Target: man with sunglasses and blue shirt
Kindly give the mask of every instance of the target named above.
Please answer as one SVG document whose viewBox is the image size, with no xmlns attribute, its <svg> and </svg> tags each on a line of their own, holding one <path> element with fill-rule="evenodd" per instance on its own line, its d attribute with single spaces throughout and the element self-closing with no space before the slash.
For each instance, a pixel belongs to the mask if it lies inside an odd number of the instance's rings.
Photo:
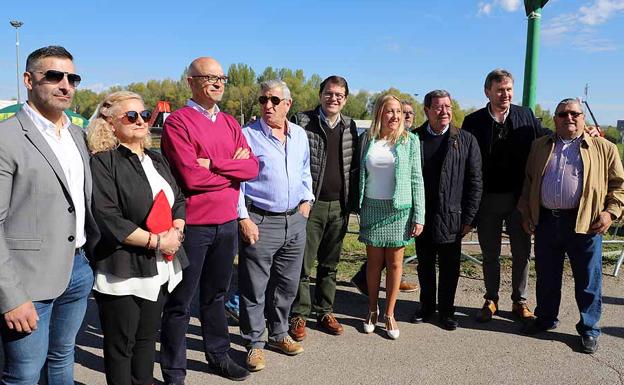
<svg viewBox="0 0 624 385">
<path fill-rule="evenodd" d="M 535 257 L 537 306 L 535 313 L 537 319 L 524 330 L 530 335 L 556 328 L 561 296 L 562 275 L 565 256 L 569 258 L 574 280 L 576 302 L 580 313 L 580 319 L 576 326 L 577 331 L 581 336 L 581 352 L 592 354 L 597 350 L 600 330 L 597 324 L 601 315 L 602 255 L 602 235 L 608 231 L 611 223 L 621 217 L 624 204 L 624 171 L 617 147 L 604 138 L 592 137 L 585 132 L 585 124 L 582 106 L 577 99 L 563 99 L 556 108 L 554 118 L 556 132 L 534 141 L 529 155 L 523 191 L 518 206 L 523 218 L 523 227 L 527 234 L 535 234 Z"/>
<path fill-rule="evenodd" d="M 162 150 L 169 162 L 178 183 L 186 197 L 186 234 L 183 245 L 191 265 L 184 270 L 184 278 L 169 297 L 164 307 L 161 338 L 161 366 L 165 384 L 182 385 L 186 375 L 186 334 L 190 317 L 191 302 L 199 286 L 200 318 L 204 351 L 211 369 L 217 374 L 233 380 L 243 380 L 249 376 L 249 372 L 229 358 L 230 340 L 224 305 L 230 282 L 233 262 L 238 248 L 238 217 L 237 208 L 240 183 L 255 178 L 258 173 L 258 160 L 251 152 L 239 125 L 232 116 L 220 111 L 217 104 L 222 98 L 227 79 L 220 64 L 211 57 L 199 57 L 189 65 L 187 80 L 193 94 L 186 106 L 172 113 L 165 121 L 161 145 Z"/>
<path fill-rule="evenodd" d="M 263 333 L 268 325 L 268 346 L 287 355 L 296 355 L 304 351 L 301 345 L 288 335 L 289 311 L 297 292 L 306 241 L 306 226 L 313 199 L 308 138 L 302 127 L 288 121 L 287 117 L 292 101 L 287 84 L 280 80 L 270 80 L 260 84 L 261 119 L 242 129 L 251 148 L 261 162 L 258 178 L 242 183 L 239 204 L 239 221 L 242 238 L 239 253 L 239 286 L 241 297 L 240 330 L 248 348 L 247 365 L 250 371 L 262 370 L 265 366 Z"/>
<path fill-rule="evenodd" d="M 83 131 L 72 123 L 64 111 L 70 107 L 76 89 L 81 79 L 75 72 L 72 55 L 62 46 L 49 46 L 34 51 L 28 56 L 23 77 L 29 99 L 13 117 L 0 123 L 0 210 L 0 312 L 3 316 L 0 322 L 0 333 L 5 355 L 5 363 L 1 383 L 31 385 L 37 383 L 42 372 L 49 385 L 73 385 L 74 355 L 75 339 L 87 309 L 87 299 L 93 285 L 93 272 L 87 259 L 100 236 L 91 211 L 92 185 L 88 154 Z"/>
</svg>

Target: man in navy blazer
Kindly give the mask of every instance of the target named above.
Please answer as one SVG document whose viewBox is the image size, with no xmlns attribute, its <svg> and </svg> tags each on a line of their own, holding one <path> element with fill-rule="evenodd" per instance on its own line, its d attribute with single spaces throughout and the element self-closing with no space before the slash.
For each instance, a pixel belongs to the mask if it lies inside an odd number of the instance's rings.
<svg viewBox="0 0 624 385">
<path fill-rule="evenodd" d="M 90 210 L 92 185 L 89 164 L 89 157 L 82 130 L 73 124 L 64 111 L 70 105 L 80 78 L 75 72 L 72 55 L 61 46 L 49 46 L 34 51 L 28 57 L 23 78 L 29 99 L 14 117 L 0 123 L 0 276 L 0 329 L 5 357 L 2 384 L 36 384 L 43 367 L 49 384 L 73 384 L 74 351 L 75 339 L 85 314 L 88 296 L 93 284 L 93 274 L 86 254 L 97 241 L 99 234 Z"/>
</svg>

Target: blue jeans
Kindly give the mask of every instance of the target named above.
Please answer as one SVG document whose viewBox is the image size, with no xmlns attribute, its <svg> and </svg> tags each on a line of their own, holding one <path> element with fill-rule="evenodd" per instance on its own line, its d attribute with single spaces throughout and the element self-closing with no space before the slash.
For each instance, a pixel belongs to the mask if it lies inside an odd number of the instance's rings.
<svg viewBox="0 0 624 385">
<path fill-rule="evenodd" d="M 81 248 L 74 256 L 74 264 L 68 287 L 59 297 L 53 299 L 33 302 L 39 318 L 36 330 L 29 334 L 16 332 L 7 328 L 6 323 L 2 319 L 0 328 L 6 361 L 1 384 L 6 385 L 18 384 L 23 385 L 32 385 L 38 383 L 42 367 L 43 373 L 47 378 L 48 385 L 73 385 L 74 357 L 75 340 L 86 311 L 88 297 L 93 285 L 93 272 Z"/>
<path fill-rule="evenodd" d="M 561 298 L 561 287 L 565 254 L 568 255 L 574 279 L 576 301 L 580 314 L 580 319 L 576 326 L 577 332 L 583 336 L 597 336 L 601 333 L 597 325 L 601 315 L 601 296 L 602 274 L 601 258 L 602 252 L 602 236 L 595 234 L 579 234 L 574 231 L 576 220 L 576 215 L 575 211 L 560 214 L 556 217 L 546 210 L 541 210 L 540 214 L 539 223 L 535 231 L 535 254 L 537 306 L 535 312 L 539 324 L 545 327 L 553 327 L 558 321 L 558 315 Z"/>
</svg>

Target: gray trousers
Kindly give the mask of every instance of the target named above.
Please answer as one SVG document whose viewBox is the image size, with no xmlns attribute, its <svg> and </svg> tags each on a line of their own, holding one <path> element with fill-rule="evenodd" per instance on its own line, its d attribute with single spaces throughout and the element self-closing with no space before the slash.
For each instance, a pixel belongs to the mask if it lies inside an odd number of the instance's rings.
<svg viewBox="0 0 624 385">
<path fill-rule="evenodd" d="M 306 239 L 306 227 L 307 219 L 298 212 L 287 217 L 281 216 L 264 216 L 250 212 L 250 219 L 259 227 L 259 239 L 253 246 L 240 240 L 239 267 L 240 311 L 240 332 L 248 348 L 264 348 L 265 343 L 262 339 L 265 328 L 268 327 L 268 339 L 276 342 L 287 336 L 290 308 L 297 293 Z"/>
<path fill-rule="evenodd" d="M 523 230 L 521 224 L 521 215 L 516 207 L 517 200 L 512 193 L 505 194 L 487 193 L 482 198 L 479 215 L 479 220 L 477 230 L 479 241 L 483 256 L 483 270 L 486 293 L 483 298 L 498 301 L 500 284 L 500 261 L 502 230 L 503 222 L 505 223 L 511 246 L 512 260 L 512 292 L 511 299 L 515 302 L 526 302 L 526 293 L 528 278 L 531 238 Z"/>
</svg>

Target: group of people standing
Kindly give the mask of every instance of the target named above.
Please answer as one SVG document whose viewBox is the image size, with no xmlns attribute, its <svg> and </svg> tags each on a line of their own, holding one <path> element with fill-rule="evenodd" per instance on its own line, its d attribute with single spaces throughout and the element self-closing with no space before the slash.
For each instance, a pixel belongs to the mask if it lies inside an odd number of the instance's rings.
<svg viewBox="0 0 624 385">
<path fill-rule="evenodd" d="M 391 340 L 401 335 L 393 313 L 401 286 L 404 248 L 416 239 L 421 306 L 411 321 L 428 322 L 437 310 L 442 328 L 457 329 L 454 301 L 459 276 L 462 238 L 476 226 L 484 258 L 485 302 L 477 318 L 486 323 L 499 310 L 500 246 L 503 223 L 510 238 L 513 258 L 512 311 L 526 322 L 527 334 L 556 328 L 564 253 L 570 257 L 581 319 L 577 325 L 583 351 L 593 353 L 597 349 L 601 306 L 601 236 L 621 214 L 624 201 L 624 173 L 616 147 L 586 128 L 580 103 L 565 98 L 555 109 L 556 133 L 543 129 L 531 110 L 511 104 L 514 78 L 507 70 L 493 70 L 483 85 L 489 105 L 467 116 L 462 129 L 452 125 L 452 98 L 446 90 L 429 91 L 424 100 L 425 124 L 412 130 L 413 106 L 389 94 L 377 98 L 371 128 L 359 136 L 354 121 L 341 113 L 349 96 L 348 82 L 340 76 L 330 76 L 320 83 L 318 108 L 288 117 L 292 99 L 286 82 L 271 79 L 260 84 L 261 118 L 241 129 L 234 118 L 218 109 L 228 79 L 217 60 L 205 56 L 192 61 L 186 75 L 193 97 L 165 120 L 160 153 L 150 150 L 149 112 L 136 92 L 118 91 L 104 97 L 85 136 L 64 114 L 81 79 L 75 72 L 72 55 L 60 46 L 48 46 L 30 53 L 23 78 L 29 99 L 14 117 L 0 124 L 0 266 L 0 329 L 5 356 L 1 384 L 36 384 L 42 372 L 50 385 L 73 383 L 73 349 L 91 289 L 97 302 L 103 334 L 106 378 L 109 384 L 152 384 L 156 339 L 160 328 L 160 364 L 166 385 L 184 385 L 186 373 L 186 337 L 194 295 L 199 294 L 199 314 L 205 357 L 213 373 L 238 381 L 265 367 L 265 345 L 293 357 L 303 351 L 307 319 L 314 314 L 321 329 L 337 336 L 345 331 L 333 312 L 337 267 L 351 212 L 360 213 L 359 240 L 366 245 L 367 263 L 352 281 L 369 299 L 362 330 L 373 333 L 381 314 L 377 303 L 382 272 L 386 268 L 385 332 Z M 245 367 L 232 360 L 224 305 L 236 254 L 241 302 L 240 331 L 248 351 Z M 534 316 L 526 302 L 531 233 L 535 233 L 537 308 Z M 172 212 L 170 228 L 154 230 L 148 219 L 159 202 Z M 313 261 L 317 260 L 315 294 L 309 292 Z M 440 269 L 436 286 L 436 261 Z"/>
</svg>

